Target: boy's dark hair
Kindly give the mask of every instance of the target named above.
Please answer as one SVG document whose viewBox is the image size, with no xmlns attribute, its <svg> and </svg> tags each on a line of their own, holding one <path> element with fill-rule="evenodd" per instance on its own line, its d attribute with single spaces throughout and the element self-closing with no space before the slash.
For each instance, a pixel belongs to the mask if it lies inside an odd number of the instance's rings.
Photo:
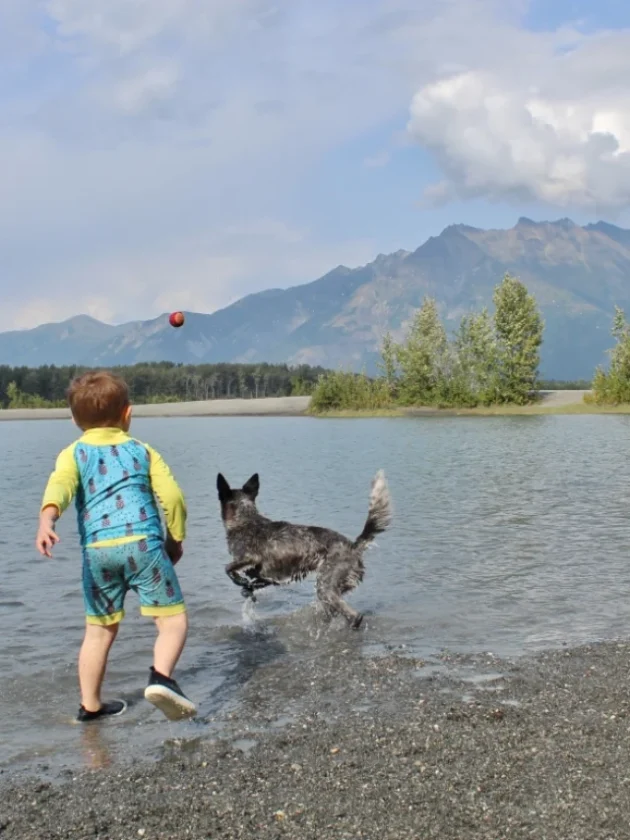
<svg viewBox="0 0 630 840">
<path fill-rule="evenodd" d="M 120 423 L 123 416 L 130 403 L 128 386 L 123 379 L 107 371 L 90 371 L 74 379 L 68 388 L 67 397 L 73 417 L 78 426 L 83 429 L 116 426 Z"/>
</svg>

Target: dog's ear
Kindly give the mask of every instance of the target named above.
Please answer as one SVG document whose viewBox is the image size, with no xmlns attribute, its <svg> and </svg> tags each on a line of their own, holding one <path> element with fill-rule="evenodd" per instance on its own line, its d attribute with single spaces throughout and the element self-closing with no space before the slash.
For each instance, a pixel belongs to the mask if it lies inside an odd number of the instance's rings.
<svg viewBox="0 0 630 840">
<path fill-rule="evenodd" d="M 242 491 L 249 497 L 253 500 L 255 500 L 258 494 L 260 485 L 258 472 L 251 476 L 242 488 Z"/>
<path fill-rule="evenodd" d="M 220 501 L 224 501 L 230 498 L 231 494 L 231 490 L 230 486 L 227 481 L 220 472 L 217 476 L 217 489 Z"/>
</svg>

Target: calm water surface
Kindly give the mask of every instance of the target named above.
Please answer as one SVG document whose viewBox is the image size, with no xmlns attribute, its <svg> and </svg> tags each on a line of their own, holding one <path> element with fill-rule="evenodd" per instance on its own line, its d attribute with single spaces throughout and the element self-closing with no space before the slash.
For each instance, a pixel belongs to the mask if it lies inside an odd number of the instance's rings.
<svg viewBox="0 0 630 840">
<path fill-rule="evenodd" d="M 367 578 L 350 600 L 368 616 L 363 629 L 349 642 L 367 653 L 401 643 L 424 657 L 444 649 L 513 655 L 539 648 L 628 635 L 630 624 L 630 492 L 628 448 L 630 417 L 565 417 L 326 420 L 295 418 L 203 418 L 138 420 L 132 432 L 161 450 L 188 496 L 189 530 L 185 556 L 178 570 L 191 613 L 191 635 L 177 675 L 207 719 L 238 702 L 239 692 L 254 671 L 266 667 L 248 633 L 242 598 L 222 570 L 228 560 L 214 487 L 218 469 L 235 485 L 258 471 L 261 477 L 260 509 L 269 516 L 334 527 L 354 538 L 363 527 L 371 477 L 380 466 L 386 470 L 395 506 L 394 525 L 367 556 Z M 0 768 L 38 765 L 75 766 L 90 760 L 89 728 L 71 724 L 77 705 L 75 662 L 83 627 L 80 561 L 73 508 L 58 527 L 61 539 L 52 561 L 39 558 L 33 547 L 39 500 L 57 452 L 75 438 L 73 426 L 62 421 L 0 423 L 0 565 Z M 150 754 L 167 737 L 199 736 L 203 723 L 169 724 L 141 699 L 151 656 L 153 629 L 129 595 L 126 617 L 112 656 L 106 694 L 123 696 L 131 703 L 129 714 L 106 733 L 111 749 L 126 756 Z M 255 620 L 277 639 L 276 656 L 310 657 L 330 646 L 349 643 L 345 627 L 317 631 L 311 583 L 261 594 Z"/>
</svg>

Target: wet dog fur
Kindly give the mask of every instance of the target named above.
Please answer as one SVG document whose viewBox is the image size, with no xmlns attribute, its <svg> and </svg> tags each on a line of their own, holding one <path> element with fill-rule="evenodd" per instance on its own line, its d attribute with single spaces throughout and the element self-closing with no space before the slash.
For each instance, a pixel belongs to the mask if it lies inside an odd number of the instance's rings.
<svg viewBox="0 0 630 840">
<path fill-rule="evenodd" d="M 222 518 L 225 527 L 229 552 L 233 560 L 226 567 L 226 572 L 246 597 L 253 597 L 255 591 L 269 586 L 301 580 L 311 573 L 317 573 L 316 593 L 329 618 L 340 613 L 354 629 L 360 626 L 363 616 L 348 605 L 341 597 L 355 588 L 364 578 L 363 553 L 378 534 L 386 530 L 391 521 L 391 505 L 389 492 L 383 471 L 379 471 L 372 481 L 368 515 L 363 530 L 354 542 L 337 532 L 325 528 L 292 524 L 284 521 L 273 521 L 260 514 L 255 505 L 260 485 L 258 474 L 254 474 L 240 489 L 232 489 L 221 473 L 216 478 Z"/>
</svg>

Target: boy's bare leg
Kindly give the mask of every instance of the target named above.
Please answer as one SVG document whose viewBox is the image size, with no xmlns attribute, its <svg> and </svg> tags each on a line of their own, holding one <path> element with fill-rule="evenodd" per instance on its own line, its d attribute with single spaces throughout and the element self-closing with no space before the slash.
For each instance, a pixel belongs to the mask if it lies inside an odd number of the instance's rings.
<svg viewBox="0 0 630 840">
<path fill-rule="evenodd" d="M 86 711 L 95 712 L 101 708 L 101 689 L 105 673 L 109 652 L 118 632 L 119 625 L 115 624 L 106 626 L 90 624 L 86 624 L 85 636 L 79 655 L 79 676 L 82 704 Z"/>
<path fill-rule="evenodd" d="M 160 709 L 170 721 L 193 717 L 197 711 L 195 705 L 184 693 L 172 675 L 185 644 L 188 628 L 188 615 L 184 612 L 175 615 L 155 617 L 158 634 L 154 650 L 154 665 L 151 670 L 148 686 L 145 691 L 145 698 Z"/>
<path fill-rule="evenodd" d="M 188 614 L 184 612 L 176 615 L 156 617 L 155 621 L 158 633 L 154 649 L 154 669 L 165 677 L 171 677 L 185 645 L 188 629 Z"/>
</svg>

